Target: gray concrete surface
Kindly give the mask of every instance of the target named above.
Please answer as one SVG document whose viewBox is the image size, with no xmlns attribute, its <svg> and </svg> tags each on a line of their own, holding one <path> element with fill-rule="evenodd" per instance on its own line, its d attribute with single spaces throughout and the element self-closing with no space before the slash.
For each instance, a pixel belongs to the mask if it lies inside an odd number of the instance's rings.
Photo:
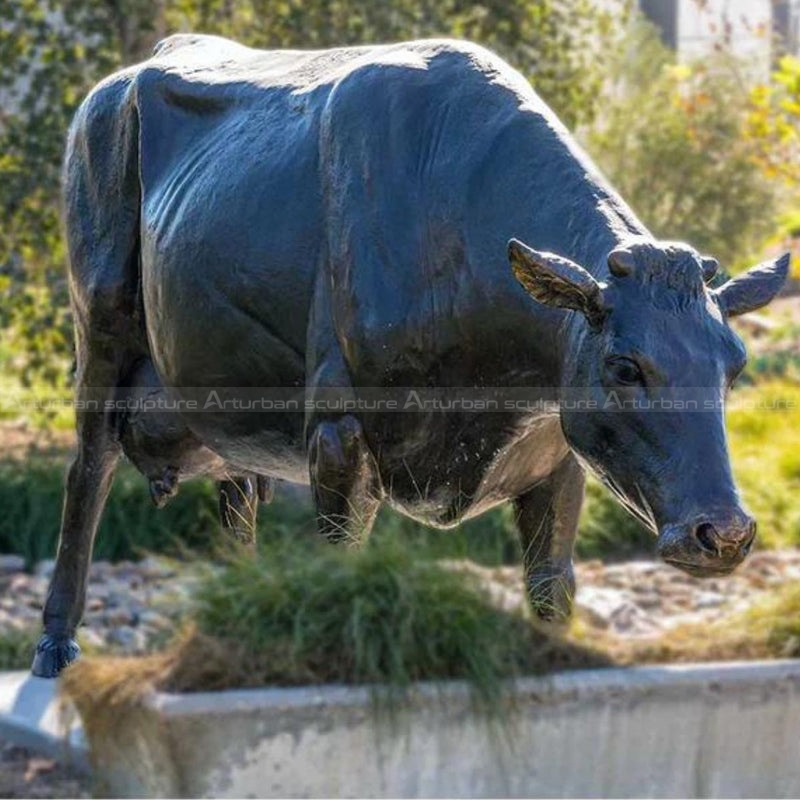
<svg viewBox="0 0 800 800">
<path fill-rule="evenodd" d="M 114 796 L 258 797 L 800 797 L 800 661 L 630 668 L 567 673 L 519 682 L 509 700 L 505 725 L 492 725 L 471 705 L 469 690 L 463 684 L 419 685 L 395 716 L 374 709 L 368 689 L 332 687 L 238 691 L 180 696 L 155 695 L 140 709 L 90 741 L 99 785 Z"/>
<path fill-rule="evenodd" d="M 89 770 L 88 751 L 78 719 L 64 715 L 58 700 L 56 682 L 33 677 L 26 672 L 0 672 L 0 739 L 13 744 L 61 761 L 82 772 Z"/>
</svg>

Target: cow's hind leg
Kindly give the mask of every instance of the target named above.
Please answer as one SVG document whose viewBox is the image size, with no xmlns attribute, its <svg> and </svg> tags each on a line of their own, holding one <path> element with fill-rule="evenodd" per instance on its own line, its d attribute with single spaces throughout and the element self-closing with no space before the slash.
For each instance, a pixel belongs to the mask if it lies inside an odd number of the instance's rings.
<svg viewBox="0 0 800 800">
<path fill-rule="evenodd" d="M 77 423 L 78 435 L 78 452 L 68 471 L 60 537 L 55 568 L 44 607 L 44 633 L 37 646 L 32 669 L 33 674 L 40 677 L 54 677 L 80 654 L 74 636 L 84 610 L 87 579 L 94 540 L 100 518 L 112 481 L 119 450 L 114 440 L 111 419 L 101 411 L 80 413 Z"/>
<path fill-rule="evenodd" d="M 84 102 L 71 129 L 65 165 L 65 219 L 70 258 L 70 286 L 75 324 L 77 365 L 76 384 L 76 424 L 79 450 L 68 472 L 56 564 L 44 608 L 44 634 L 37 647 L 32 669 L 36 676 L 53 677 L 78 656 L 79 650 L 74 637 L 84 609 L 87 579 L 95 535 L 121 449 L 117 431 L 117 417 L 109 407 L 121 379 L 131 364 L 147 350 L 138 312 L 138 215 L 137 124 L 130 107 L 130 87 L 127 79 L 105 83 Z"/>
<path fill-rule="evenodd" d="M 361 425 L 355 417 L 347 415 L 336 420 L 318 422 L 310 439 L 309 462 L 311 485 L 316 508 L 318 529 L 329 541 L 359 543 L 369 534 L 380 503 L 380 491 L 375 461 L 366 443 Z"/>
<path fill-rule="evenodd" d="M 527 592 L 533 610 L 542 619 L 548 621 L 564 621 L 570 616 L 575 587 L 572 562 L 573 547 L 583 498 L 584 472 L 573 455 L 569 454 L 552 475 L 515 500 L 518 527 L 523 551 L 523 562 Z"/>
</svg>

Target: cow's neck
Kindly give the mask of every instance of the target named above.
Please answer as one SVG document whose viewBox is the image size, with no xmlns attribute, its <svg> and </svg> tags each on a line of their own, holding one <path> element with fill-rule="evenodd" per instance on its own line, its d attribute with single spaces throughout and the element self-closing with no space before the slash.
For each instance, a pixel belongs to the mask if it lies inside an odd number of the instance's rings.
<svg viewBox="0 0 800 800">
<path fill-rule="evenodd" d="M 607 192 L 603 191 L 602 195 L 593 197 L 592 202 L 596 203 L 596 220 L 589 233 L 576 241 L 573 253 L 564 254 L 586 269 L 598 280 L 604 280 L 609 274 L 608 255 L 613 249 L 637 239 L 653 239 L 652 235 L 620 197 L 611 191 Z"/>
</svg>

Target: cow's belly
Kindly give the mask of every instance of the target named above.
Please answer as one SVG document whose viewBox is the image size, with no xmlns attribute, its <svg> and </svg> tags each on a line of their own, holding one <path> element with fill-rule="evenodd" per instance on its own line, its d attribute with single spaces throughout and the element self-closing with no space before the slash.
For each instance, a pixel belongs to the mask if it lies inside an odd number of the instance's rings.
<svg viewBox="0 0 800 800">
<path fill-rule="evenodd" d="M 440 527 L 450 527 L 475 516 L 504 501 L 521 495 L 538 482 L 550 475 L 569 451 L 557 416 L 524 421 L 499 412 L 468 414 L 443 413 L 433 418 L 423 414 L 392 414 L 380 419 L 364 417 L 368 439 L 380 435 L 383 439 L 376 455 L 387 499 L 395 509 L 424 523 Z"/>
<path fill-rule="evenodd" d="M 188 427 L 204 443 L 235 466 L 292 480 L 307 479 L 302 436 L 302 396 L 299 400 L 299 413 L 292 413 L 291 390 L 301 393 L 305 383 L 305 344 L 314 275 L 318 263 L 319 216 L 311 186 L 305 194 L 299 181 L 289 194 L 286 177 L 252 167 L 246 176 L 230 164 L 234 154 L 192 168 L 191 181 L 178 173 L 144 205 L 142 247 L 143 300 L 152 359 L 161 380 L 182 402 Z"/>
</svg>

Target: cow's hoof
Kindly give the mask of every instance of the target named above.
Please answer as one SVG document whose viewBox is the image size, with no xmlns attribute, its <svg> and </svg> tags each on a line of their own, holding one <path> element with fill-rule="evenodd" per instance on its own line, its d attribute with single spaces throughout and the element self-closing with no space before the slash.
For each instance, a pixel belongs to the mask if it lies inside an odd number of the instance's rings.
<svg viewBox="0 0 800 800">
<path fill-rule="evenodd" d="M 81 651 L 79 645 L 72 638 L 56 638 L 44 633 L 37 646 L 31 670 L 32 674 L 37 677 L 48 678 L 56 678 L 62 670 L 79 657 Z"/>
<path fill-rule="evenodd" d="M 528 598 L 532 609 L 539 619 L 548 623 L 563 624 L 569 621 L 572 611 L 573 599 L 575 592 L 575 583 L 572 569 L 560 569 L 546 567 L 529 572 L 527 579 L 527 586 Z"/>
</svg>

